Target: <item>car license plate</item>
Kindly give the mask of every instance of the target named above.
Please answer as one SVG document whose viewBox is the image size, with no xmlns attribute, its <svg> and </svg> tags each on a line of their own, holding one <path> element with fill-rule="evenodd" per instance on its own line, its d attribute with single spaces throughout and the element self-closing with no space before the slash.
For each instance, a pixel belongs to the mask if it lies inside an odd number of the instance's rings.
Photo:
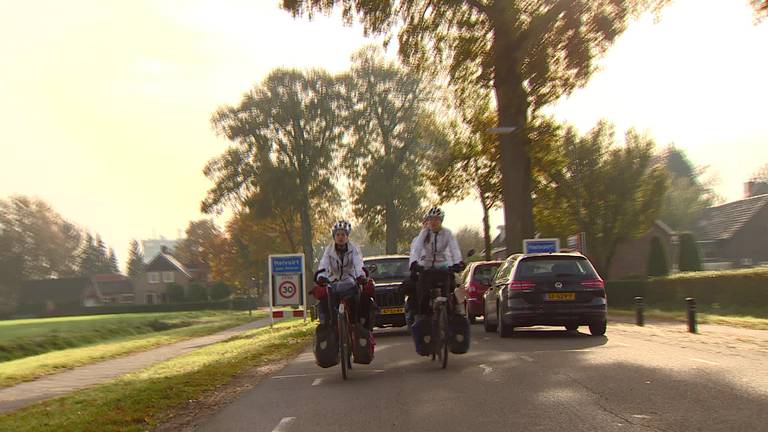
<svg viewBox="0 0 768 432">
<path fill-rule="evenodd" d="M 547 293 L 545 297 L 546 300 L 551 301 L 574 301 L 575 299 L 575 293 Z"/>
<path fill-rule="evenodd" d="M 379 311 L 381 315 L 394 314 L 399 314 L 404 313 L 404 308 L 400 307 L 398 308 L 383 308 Z"/>
</svg>

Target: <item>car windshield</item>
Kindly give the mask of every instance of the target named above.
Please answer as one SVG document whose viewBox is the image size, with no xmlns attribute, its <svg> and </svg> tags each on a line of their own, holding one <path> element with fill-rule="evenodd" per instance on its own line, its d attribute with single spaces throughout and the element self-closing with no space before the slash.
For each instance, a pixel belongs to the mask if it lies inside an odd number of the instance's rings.
<svg viewBox="0 0 768 432">
<path fill-rule="evenodd" d="M 402 280 L 406 278 L 410 275 L 409 270 L 408 258 L 398 258 L 394 259 L 365 260 L 365 265 L 368 269 L 372 278 L 379 280 Z"/>
<path fill-rule="evenodd" d="M 495 263 L 491 264 L 487 264 L 479 265 L 474 269 L 473 276 L 473 282 L 488 285 L 492 279 L 495 274 L 501 263 Z"/>
<path fill-rule="evenodd" d="M 522 260 L 518 265 L 516 273 L 518 279 L 557 277 L 597 278 L 597 274 L 587 259 L 576 257 L 530 257 Z"/>
</svg>

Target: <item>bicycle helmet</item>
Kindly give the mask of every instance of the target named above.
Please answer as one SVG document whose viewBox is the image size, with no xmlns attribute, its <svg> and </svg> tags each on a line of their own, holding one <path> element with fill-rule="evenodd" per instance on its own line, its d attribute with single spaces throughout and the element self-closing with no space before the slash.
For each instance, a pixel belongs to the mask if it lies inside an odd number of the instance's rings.
<svg viewBox="0 0 768 432">
<path fill-rule="evenodd" d="M 433 207 L 426 212 L 424 216 L 424 220 L 435 217 L 440 219 L 441 223 L 444 219 L 445 215 L 444 211 L 441 208 L 437 207 Z"/>
<path fill-rule="evenodd" d="M 348 236 L 351 232 L 352 227 L 350 223 L 344 220 L 339 220 L 333 225 L 331 234 L 335 237 L 336 232 L 340 230 L 345 232 Z"/>
</svg>

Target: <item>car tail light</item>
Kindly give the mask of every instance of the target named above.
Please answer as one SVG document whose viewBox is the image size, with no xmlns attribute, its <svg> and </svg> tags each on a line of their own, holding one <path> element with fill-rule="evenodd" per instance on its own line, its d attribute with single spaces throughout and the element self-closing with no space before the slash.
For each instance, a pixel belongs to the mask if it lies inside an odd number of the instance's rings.
<svg viewBox="0 0 768 432">
<path fill-rule="evenodd" d="M 589 280 L 583 281 L 582 280 L 581 285 L 589 288 L 598 289 L 604 289 L 605 287 L 604 281 L 600 279 L 595 279 L 593 280 Z"/>
<path fill-rule="evenodd" d="M 476 282 L 473 281 L 469 283 L 468 288 L 468 292 L 472 294 L 474 294 L 478 292 L 479 290 L 477 285 Z"/>
<path fill-rule="evenodd" d="M 532 290 L 537 285 L 533 282 L 527 281 L 511 281 L 509 285 L 509 289 L 515 291 L 528 290 Z"/>
</svg>

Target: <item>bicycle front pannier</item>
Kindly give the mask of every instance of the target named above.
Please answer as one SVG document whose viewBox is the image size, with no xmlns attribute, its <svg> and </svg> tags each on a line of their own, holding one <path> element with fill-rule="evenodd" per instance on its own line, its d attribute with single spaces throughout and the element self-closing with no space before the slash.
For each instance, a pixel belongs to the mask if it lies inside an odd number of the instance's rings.
<svg viewBox="0 0 768 432">
<path fill-rule="evenodd" d="M 363 325 L 357 325 L 356 336 L 354 343 L 353 354 L 354 362 L 361 364 L 370 364 L 374 357 L 374 348 L 375 344 L 373 336 Z"/>
<path fill-rule="evenodd" d="M 449 314 L 448 324 L 449 330 L 449 348 L 452 353 L 457 354 L 463 354 L 469 351 L 470 343 L 470 326 L 466 317 L 462 315 Z"/>
<path fill-rule="evenodd" d="M 326 324 L 319 324 L 315 331 L 315 340 L 313 349 L 317 365 L 324 368 L 332 367 L 339 363 L 339 351 L 338 340 L 333 328 Z"/>
</svg>

